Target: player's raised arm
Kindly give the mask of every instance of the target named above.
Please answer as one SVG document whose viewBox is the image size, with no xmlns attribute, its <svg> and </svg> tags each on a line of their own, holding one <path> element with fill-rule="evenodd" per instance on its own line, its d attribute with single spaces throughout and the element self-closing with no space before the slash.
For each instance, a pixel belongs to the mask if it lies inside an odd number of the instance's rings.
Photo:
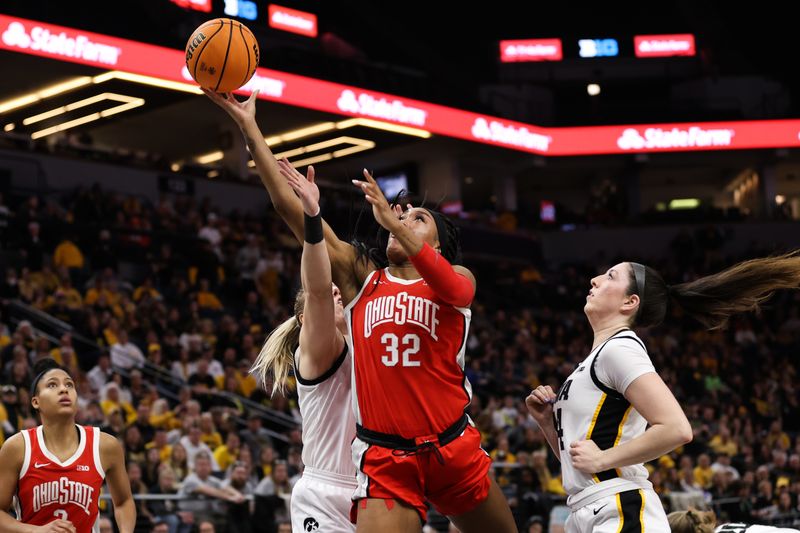
<svg viewBox="0 0 800 533">
<path fill-rule="evenodd" d="M 280 216 L 287 224 L 299 242 L 303 243 L 303 209 L 301 203 L 288 184 L 286 176 L 290 176 L 297 172 L 287 160 L 278 161 L 267 144 L 255 118 L 255 107 L 258 91 L 254 91 L 247 100 L 240 102 L 231 94 L 220 94 L 204 89 L 204 93 L 219 106 L 228 113 L 241 130 L 254 161 L 263 185 L 267 190 L 274 207 Z M 332 265 L 334 282 L 341 288 L 346 301 L 354 297 L 358 289 L 368 273 L 372 268 L 371 264 L 362 264 L 356 261 L 356 250 L 351 244 L 340 239 L 327 223 L 323 221 L 323 233 Z"/>
</svg>

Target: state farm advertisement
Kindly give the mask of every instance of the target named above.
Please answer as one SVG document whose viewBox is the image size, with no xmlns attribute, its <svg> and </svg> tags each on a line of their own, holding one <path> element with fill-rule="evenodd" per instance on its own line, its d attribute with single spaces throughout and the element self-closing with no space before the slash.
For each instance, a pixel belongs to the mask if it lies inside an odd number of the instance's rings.
<svg viewBox="0 0 800 533">
<path fill-rule="evenodd" d="M 554 129 L 553 155 L 575 155 L 719 150 L 772 148 L 800 146 L 800 120 L 775 120 L 771 121 L 748 121 L 705 123 L 689 123 L 584 127 Z"/>
<path fill-rule="evenodd" d="M 682 56 L 696 56 L 695 41 L 693 34 L 673 34 L 669 35 L 656 35 L 634 36 L 634 49 L 636 57 L 659 57 Z"/>
<path fill-rule="evenodd" d="M 501 62 L 507 62 L 550 61 L 560 61 L 563 57 L 562 44 L 560 39 L 533 39 L 529 40 L 504 40 L 500 42 Z"/>
<path fill-rule="evenodd" d="M 369 90 L 258 67 L 252 79 L 236 93 L 249 94 L 258 88 L 260 98 L 339 115 L 366 118 L 424 130 L 436 134 L 538 154 L 560 156 L 678 151 L 692 151 L 792 147 L 800 146 L 800 120 L 754 121 L 606 126 L 592 127 L 546 128 Z M 22 19 L 0 15 L 0 49 L 97 67 L 98 73 L 110 70 L 123 71 L 196 86 L 185 66 L 184 52 L 109 36 Z"/>
</svg>

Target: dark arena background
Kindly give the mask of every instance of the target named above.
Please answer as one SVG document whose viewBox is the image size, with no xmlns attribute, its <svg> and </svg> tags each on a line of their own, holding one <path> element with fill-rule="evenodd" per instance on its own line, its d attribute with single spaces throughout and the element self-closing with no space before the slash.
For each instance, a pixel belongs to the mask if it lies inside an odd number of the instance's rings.
<svg viewBox="0 0 800 533">
<path fill-rule="evenodd" d="M 478 428 L 496 480 L 521 532 L 563 532 L 568 512 L 559 463 L 524 403 L 532 388 L 548 384 L 556 391 L 592 348 L 592 330 L 582 312 L 592 279 L 623 260 L 652 265 L 670 284 L 690 281 L 748 259 L 800 249 L 800 78 L 797 67 L 796 25 L 784 7 L 759 2 L 744 9 L 725 2 L 617 3 L 477 3 L 229 0 L 53 1 L 25 0 L 0 4 L 0 403 L 1 441 L 39 423 L 30 405 L 33 364 L 50 356 L 73 373 L 79 396 L 78 424 L 100 427 L 121 442 L 137 510 L 136 532 L 289 533 L 292 489 L 303 474 L 301 420 L 294 377 L 284 396 L 248 374 L 269 332 L 293 314 L 302 248 L 269 201 L 237 125 L 201 92 L 184 67 L 186 39 L 205 20 L 226 16 L 249 26 L 260 45 L 261 63 L 253 79 L 236 93 L 241 100 L 258 88 L 257 120 L 275 156 L 287 158 L 303 172 L 313 163 L 321 191 L 321 213 L 341 238 L 373 239 L 378 229 L 368 205 L 350 181 L 369 168 L 389 200 L 401 193 L 414 205 L 436 206 L 460 228 L 464 263 L 478 279 L 464 366 L 474 394 L 466 410 Z M 737 314 L 722 328 L 709 331 L 675 307 L 658 327 L 636 329 L 657 371 L 681 405 L 694 431 L 691 442 L 644 464 L 666 511 L 713 510 L 718 521 L 800 527 L 800 293 L 780 290 L 755 313 Z M 99 532 L 116 531 L 111 499 L 103 492 Z M 432 507 L 422 531 L 458 531 Z M 212 457 L 210 477 L 194 472 L 194 457 L 205 450 Z M 303 530 L 325 532 L 313 519 Z"/>
</svg>

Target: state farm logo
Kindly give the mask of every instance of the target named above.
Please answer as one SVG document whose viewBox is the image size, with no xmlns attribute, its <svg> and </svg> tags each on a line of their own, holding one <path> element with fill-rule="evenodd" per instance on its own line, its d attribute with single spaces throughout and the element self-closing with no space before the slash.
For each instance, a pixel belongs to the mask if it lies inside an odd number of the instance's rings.
<svg viewBox="0 0 800 533">
<path fill-rule="evenodd" d="M 28 34 L 24 24 L 15 21 L 10 23 L 7 28 L 2 34 L 2 41 L 6 46 L 45 52 L 55 55 L 77 58 L 87 61 L 101 63 L 109 65 L 116 65 L 122 52 L 118 47 L 92 42 L 88 37 L 79 34 L 74 37 L 69 37 L 65 32 L 51 33 L 49 29 L 39 26 L 34 26 Z"/>
<path fill-rule="evenodd" d="M 557 55 L 559 51 L 558 47 L 554 45 L 510 45 L 505 48 L 506 55 L 513 56 L 544 57 L 549 57 Z"/>
<path fill-rule="evenodd" d="M 306 31 L 315 31 L 315 25 L 314 20 L 295 15 L 282 11 L 275 11 L 272 15 L 271 19 L 274 23 Z"/>
<path fill-rule="evenodd" d="M 668 35 L 643 35 L 634 37 L 635 55 L 638 57 L 658 57 L 681 56 L 695 56 L 695 40 L 693 34 L 670 34 Z"/>
<path fill-rule="evenodd" d="M 526 148 L 543 152 L 548 151 L 553 137 L 532 132 L 525 127 L 518 128 L 511 125 L 506 125 L 494 120 L 490 122 L 480 117 L 475 120 L 471 130 L 472 135 L 477 139 Z"/>
<path fill-rule="evenodd" d="M 638 47 L 639 51 L 646 53 L 659 52 L 685 52 L 691 50 L 692 46 L 692 43 L 682 40 L 644 40 L 640 42 Z"/>
<path fill-rule="evenodd" d="M 425 110 L 408 106 L 397 100 L 388 101 L 384 98 L 377 99 L 366 93 L 357 94 L 353 91 L 348 89 L 343 91 L 337 101 L 337 108 L 346 113 L 369 116 L 421 127 L 425 125 L 428 114 Z"/>
<path fill-rule="evenodd" d="M 735 133 L 733 129 L 703 129 L 699 127 L 691 127 L 687 129 L 673 128 L 669 130 L 664 130 L 660 128 L 647 128 L 642 135 L 636 128 L 628 128 L 623 131 L 617 142 L 618 147 L 623 150 L 635 150 L 661 148 L 677 148 L 696 147 L 701 148 L 730 146 Z"/>
<path fill-rule="evenodd" d="M 275 98 L 279 98 L 283 97 L 286 82 L 278 79 L 261 76 L 257 73 L 240 89 L 252 92 L 258 88 L 260 94 Z M 194 82 L 193 78 L 189 72 L 187 67 L 183 66 L 181 73 L 182 77 L 187 81 Z"/>
<path fill-rule="evenodd" d="M 551 60 L 562 60 L 562 44 L 560 39 L 529 39 L 527 40 L 508 40 L 500 42 L 501 61 L 506 62 L 536 61 Z"/>
</svg>

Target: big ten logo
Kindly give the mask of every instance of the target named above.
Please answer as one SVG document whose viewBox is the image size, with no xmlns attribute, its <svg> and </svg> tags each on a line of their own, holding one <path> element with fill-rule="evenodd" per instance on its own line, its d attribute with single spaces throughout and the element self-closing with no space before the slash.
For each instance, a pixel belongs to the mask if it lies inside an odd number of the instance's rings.
<svg viewBox="0 0 800 533">
<path fill-rule="evenodd" d="M 87 465 L 78 465 L 76 469 L 77 469 L 77 471 L 85 472 L 89 472 L 90 471 L 90 467 Z"/>
<path fill-rule="evenodd" d="M 230 16 L 242 18 L 249 20 L 256 20 L 258 13 L 257 6 L 255 2 L 248 0 L 225 0 L 225 4 L 224 13 Z"/>
<path fill-rule="evenodd" d="M 610 39 L 582 39 L 578 41 L 579 47 L 579 55 L 584 58 L 603 57 L 613 57 L 619 55 L 619 49 L 617 40 L 608 38 Z"/>
</svg>

